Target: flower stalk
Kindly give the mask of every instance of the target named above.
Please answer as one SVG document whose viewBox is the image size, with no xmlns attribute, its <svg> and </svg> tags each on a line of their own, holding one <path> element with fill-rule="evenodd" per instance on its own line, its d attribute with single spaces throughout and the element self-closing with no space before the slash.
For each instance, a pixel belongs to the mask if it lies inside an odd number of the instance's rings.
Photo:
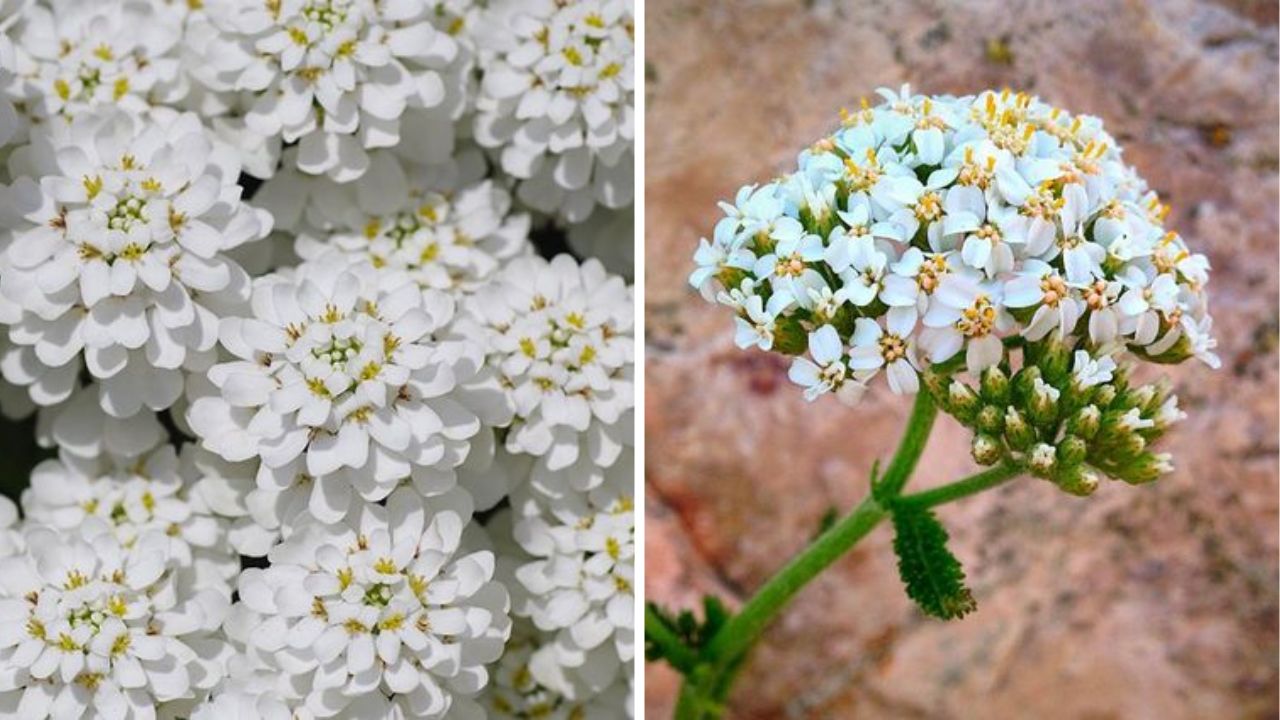
<svg viewBox="0 0 1280 720">
<path fill-rule="evenodd" d="M 857 506 L 814 540 L 762 586 L 733 617 L 723 624 L 698 650 L 688 647 L 668 629 L 652 605 L 646 612 L 646 640 L 660 647 L 660 654 L 685 675 L 675 713 L 676 720 L 708 720 L 720 716 L 738 670 L 769 624 L 780 614 L 794 596 L 865 538 L 900 505 L 927 508 L 958 500 L 1000 485 L 1017 476 L 1021 469 L 1008 461 L 956 482 L 910 495 L 901 495 L 926 447 L 938 410 L 930 392 L 917 394 L 903 437 L 884 475 L 877 477 L 873 469 L 870 492 Z"/>
</svg>

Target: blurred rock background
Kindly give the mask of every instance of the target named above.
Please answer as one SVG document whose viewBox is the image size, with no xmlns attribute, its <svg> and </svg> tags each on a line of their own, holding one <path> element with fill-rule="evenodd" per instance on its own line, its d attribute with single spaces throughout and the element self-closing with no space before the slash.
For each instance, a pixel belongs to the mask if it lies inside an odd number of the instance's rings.
<svg viewBox="0 0 1280 720">
<path fill-rule="evenodd" d="M 728 313 L 703 303 L 685 285 L 692 251 L 719 216 L 715 201 L 793 165 L 795 151 L 835 126 L 838 111 L 881 86 L 909 82 L 919 92 L 962 94 L 1006 86 L 1033 92 L 1069 110 L 1099 115 L 1126 149 L 1126 156 L 1174 208 L 1169 222 L 1211 258 L 1213 303 L 1224 368 L 1216 374 L 1193 362 L 1172 372 L 1189 418 L 1162 446 L 1175 453 L 1178 471 L 1159 484 L 1138 488 L 1107 484 L 1092 499 L 1074 499 L 1032 479 L 942 509 L 980 605 L 976 615 L 945 625 L 917 613 L 899 587 L 887 528 L 881 528 L 803 593 L 768 633 L 738 682 L 728 715 L 732 718 L 1019 718 L 1100 720 L 1277 718 L 1277 362 L 1278 220 L 1277 4 L 1272 0 L 874 1 L 856 2 L 649 0 L 647 7 L 647 594 L 668 607 L 694 607 L 705 591 L 743 599 L 812 536 L 828 508 L 846 509 L 864 493 L 871 461 L 891 455 L 909 405 L 880 386 L 856 412 L 829 401 L 806 405 L 778 356 L 735 350 Z M 964 431 L 944 418 L 912 486 L 925 487 L 972 472 Z M 650 665 L 645 703 L 651 719 L 669 718 L 678 680 L 665 666 Z"/>
</svg>

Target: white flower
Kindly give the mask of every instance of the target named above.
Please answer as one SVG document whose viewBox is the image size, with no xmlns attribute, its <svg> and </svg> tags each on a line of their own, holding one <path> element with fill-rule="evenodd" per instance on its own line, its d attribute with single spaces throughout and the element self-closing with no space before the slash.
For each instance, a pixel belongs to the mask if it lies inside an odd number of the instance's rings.
<svg viewBox="0 0 1280 720">
<path fill-rule="evenodd" d="M 845 388 L 846 383 L 856 386 L 862 384 L 848 377 L 849 367 L 844 360 L 845 350 L 835 328 L 829 325 L 824 325 L 817 330 L 809 333 L 808 342 L 809 354 L 811 358 L 797 357 L 793 359 L 788 374 L 791 381 L 805 388 L 804 396 L 809 402 L 828 392 L 835 392 L 843 400 L 856 402 L 861 393 L 857 388 Z"/>
<path fill-rule="evenodd" d="M 15 57 L 6 65 L 15 77 L 9 84 L 8 94 L 37 122 L 59 117 L 68 120 L 115 107 L 132 114 L 148 114 L 154 106 L 173 105 L 182 100 L 187 90 L 180 77 L 177 47 L 182 34 L 180 25 L 149 2 L 95 2 L 72 1 L 33 6 L 22 11 L 22 21 L 13 33 Z"/>
<path fill-rule="evenodd" d="M 34 386 L 32 396 L 40 404 L 54 404 L 69 395 L 82 360 L 91 377 L 99 382 L 101 407 L 117 417 L 130 417 L 142 409 L 163 410 L 173 404 L 182 391 L 184 370 L 203 370 L 213 359 L 218 314 L 236 307 L 248 297 L 247 275 L 224 253 L 267 233 L 270 217 L 239 202 L 238 164 L 214 145 L 193 114 L 175 116 L 162 123 L 137 120 L 117 113 L 100 120 L 91 116 L 62 127 L 56 138 L 41 138 L 30 149 L 40 183 L 21 177 L 1 199 L 19 208 L 24 219 L 6 253 L 11 269 L 0 282 L 0 292 L 24 311 L 10 333 L 11 341 L 35 351 L 5 368 L 9 381 Z"/>
<path fill-rule="evenodd" d="M 590 682 L 585 681 L 575 672 L 578 668 L 559 666 L 553 644 L 526 621 L 517 623 L 503 656 L 494 669 L 491 681 L 480 701 L 490 717 L 502 720 L 529 720 L 533 718 L 549 720 L 623 720 L 629 717 L 630 700 L 626 681 L 621 677 L 602 691 L 592 691 Z"/>
<path fill-rule="evenodd" d="M 634 658 L 634 606 L 635 600 L 634 535 L 635 515 L 630 495 L 630 477 L 614 475 L 609 482 L 587 493 L 569 493 L 551 500 L 534 493 L 518 493 L 512 502 L 517 514 L 514 538 L 535 559 L 517 568 L 516 577 L 528 595 L 515 608 L 516 614 L 530 617 L 541 631 L 556 633 L 553 644 L 561 661 L 576 656 L 578 663 L 562 663 L 581 668 L 588 655 L 601 665 L 589 669 L 600 688 L 612 679 L 619 663 L 628 663 Z"/>
<path fill-rule="evenodd" d="M 208 449 L 233 462 L 260 456 L 257 483 L 264 490 L 283 490 L 299 484 L 310 488 L 308 511 L 322 521 L 335 522 L 345 514 L 355 495 L 372 502 L 382 499 L 401 481 L 410 477 L 424 494 L 438 492 L 454 485 L 454 469 L 466 456 L 468 441 L 481 428 L 477 416 L 460 402 L 454 388 L 473 377 L 480 363 L 480 347 L 469 340 L 443 338 L 443 331 L 454 310 L 452 299 L 433 291 L 424 292 L 411 282 L 390 287 L 367 265 L 346 269 L 332 262 L 301 267 L 291 279 L 272 275 L 254 283 L 253 317 L 224 317 L 220 326 L 221 343 L 237 359 L 211 367 L 209 378 L 220 394 L 194 400 L 186 419 Z"/>
<path fill-rule="evenodd" d="M 549 471 L 569 470 L 579 463 L 600 467 L 610 467 L 631 439 L 630 423 L 634 406 L 633 386 L 634 356 L 632 291 L 621 278 L 608 275 L 597 260 L 580 264 L 563 254 L 550 262 L 534 256 L 513 260 L 490 285 L 468 300 L 468 314 L 476 329 L 463 331 L 485 339 L 489 366 L 497 375 L 497 385 L 506 401 L 508 418 L 515 417 L 505 442 L 509 451 L 536 455 Z"/>
<path fill-rule="evenodd" d="M 1089 387 L 1110 382 L 1117 367 L 1115 362 L 1110 356 L 1104 356 L 1094 359 L 1086 350 L 1077 350 L 1074 355 L 1073 366 L 1073 374 L 1076 382 L 1082 387 Z"/>
<path fill-rule="evenodd" d="M 1023 266 L 1004 286 L 1004 306 L 1011 308 L 1035 308 L 1034 312 L 1023 328 L 1022 333 L 1028 340 L 1038 341 L 1056 329 L 1059 336 L 1064 338 L 1071 333 L 1084 311 L 1084 304 L 1055 268 L 1039 260 L 1028 260 Z"/>
<path fill-rule="evenodd" d="M 873 374 L 881 368 L 885 368 L 891 390 L 896 394 L 913 394 L 919 390 L 919 380 L 917 374 L 918 363 L 915 353 L 915 341 L 913 337 L 916 319 L 915 308 L 900 308 L 891 308 L 886 315 L 886 328 L 882 328 L 877 321 L 866 318 L 857 319 L 851 341 L 853 346 L 849 353 L 849 366 L 856 371 L 868 371 Z"/>
<path fill-rule="evenodd" d="M 944 362 L 962 349 L 966 349 L 966 365 L 969 371 L 975 373 L 999 363 L 1003 356 L 1003 344 L 998 334 L 1007 324 L 1007 319 L 1001 306 L 999 288 L 991 285 L 984 285 L 967 276 L 952 274 L 942 278 L 935 299 L 923 320 L 928 329 L 920 343 L 929 351 L 932 362 Z"/>
<path fill-rule="evenodd" d="M 565 3 L 548 0 L 496 4 L 481 56 L 482 79 L 476 104 L 475 137 L 481 145 L 494 149 L 504 171 L 519 180 L 518 197 L 536 209 L 560 215 L 572 223 L 584 221 L 597 203 L 614 209 L 631 204 L 633 195 L 634 73 L 634 25 L 631 3 L 626 0 L 581 0 Z"/>
<path fill-rule="evenodd" d="M 169 542 L 162 533 L 145 533 L 126 549 L 108 532 L 60 532 L 33 526 L 24 537 L 29 553 L 0 560 L 0 672 L 6 679 L 0 694 L 0 706 L 15 708 L 17 718 L 101 717 L 145 718 L 177 708 L 213 688 L 224 674 L 221 655 L 226 643 L 214 634 L 228 607 L 229 595 L 224 589 L 184 587 L 175 576 L 175 561 L 168 555 Z"/>
<path fill-rule="evenodd" d="M 394 284 L 405 278 L 424 288 L 472 292 L 500 270 L 503 263 L 521 252 L 528 252 L 527 238 L 530 222 L 528 215 L 511 213 L 511 198 L 505 190 L 487 180 L 452 193 L 423 192 L 410 195 L 395 211 L 364 216 L 359 223 L 336 228 L 325 237 L 306 233 L 299 236 L 296 248 L 302 259 L 346 263 L 369 262 Z M 344 259 L 322 259 L 325 253 L 336 250 Z"/>
<path fill-rule="evenodd" d="M 424 500 L 407 487 L 390 495 L 385 506 L 366 504 L 343 524 L 307 526 L 270 552 L 268 568 L 244 570 L 239 585 L 240 601 L 262 617 L 248 640 L 257 650 L 273 655 L 298 686 L 307 688 L 304 705 L 314 717 L 369 713 L 374 717 L 444 717 L 462 713 L 488 680 L 484 664 L 498 660 L 510 630 L 507 592 L 493 580 L 494 558 L 490 551 L 467 552 L 460 547 L 463 528 L 470 519 L 471 505 L 466 493 L 458 489 Z"/>
<path fill-rule="evenodd" d="M 292 0 L 283 3 L 247 4 L 238 0 L 206 0 L 205 12 L 217 35 L 207 46 L 205 61 L 217 70 L 200 77 L 217 93 L 253 93 L 254 101 L 245 116 L 248 129 L 265 136 L 281 136 L 286 143 L 298 142 L 297 168 L 310 174 L 326 174 L 340 183 L 360 177 L 368 167 L 367 149 L 394 145 L 400 140 L 401 118 L 409 108 L 433 108 L 444 101 L 446 90 L 439 70 L 455 59 L 458 45 L 447 35 L 436 30 L 428 20 L 428 5 L 407 0 Z"/>
<path fill-rule="evenodd" d="M 94 535 L 109 534 L 126 547 L 132 547 L 142 535 L 153 534 L 167 542 L 166 554 L 177 564 L 176 571 L 193 587 L 223 587 L 229 593 L 231 581 L 240 570 L 238 558 L 227 543 L 227 522 L 214 516 L 193 488 L 196 477 L 185 475 L 173 446 L 165 445 L 137 459 L 102 458 L 96 461 L 81 460 L 69 455 L 44 461 L 33 470 L 30 487 L 23 493 L 23 507 L 28 520 L 66 531 L 77 530 Z"/>
<path fill-rule="evenodd" d="M 706 299 L 734 308 L 737 345 L 794 353 L 796 328 L 811 333 L 829 325 L 838 337 L 822 346 L 852 346 L 848 368 L 858 382 L 843 385 L 856 388 L 885 362 L 872 326 L 883 332 L 889 314 L 906 332 L 885 334 L 923 351 L 916 361 L 900 357 L 887 375 L 894 390 L 916 387 L 922 364 L 947 362 L 963 350 L 968 371 L 977 372 L 1002 361 L 1007 334 L 1037 344 L 1046 338 L 1171 361 L 1192 353 L 1215 363 L 1206 294 L 1209 262 L 1163 225 L 1168 209 L 1121 157 L 1120 149 L 1095 117 L 1073 116 L 1023 93 L 985 91 L 975 96 L 921 97 L 904 88 L 878 91 L 884 103 L 841 114 L 841 128 L 798 153 L 796 169 L 763 186 L 745 185 L 723 211 L 712 238 L 699 244 L 690 281 Z M 809 397 L 827 390 L 840 367 L 830 362 L 792 361 L 793 372 Z"/>
</svg>

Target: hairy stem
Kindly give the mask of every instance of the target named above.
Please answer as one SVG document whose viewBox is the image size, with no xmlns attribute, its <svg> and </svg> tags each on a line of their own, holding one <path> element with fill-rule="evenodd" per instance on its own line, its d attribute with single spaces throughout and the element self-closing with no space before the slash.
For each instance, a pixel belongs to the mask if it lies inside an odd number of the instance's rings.
<svg viewBox="0 0 1280 720">
<path fill-rule="evenodd" d="M 1005 462 L 996 465 L 986 470 L 957 481 L 931 489 L 899 497 L 894 504 L 926 508 L 958 500 L 1002 484 L 1016 477 L 1022 470 L 1015 465 Z"/>
<path fill-rule="evenodd" d="M 679 720 L 700 720 L 718 717 L 737 670 L 766 627 L 801 589 L 848 551 L 890 513 L 876 498 L 891 498 L 899 494 L 912 474 L 927 443 L 938 410 L 929 393 L 919 392 L 916 397 L 903 437 L 896 452 L 883 476 L 873 479 L 874 495 L 870 494 L 848 514 L 816 539 L 764 585 L 714 636 L 700 654 L 700 665 L 692 674 L 687 672 L 674 715 Z"/>
</svg>

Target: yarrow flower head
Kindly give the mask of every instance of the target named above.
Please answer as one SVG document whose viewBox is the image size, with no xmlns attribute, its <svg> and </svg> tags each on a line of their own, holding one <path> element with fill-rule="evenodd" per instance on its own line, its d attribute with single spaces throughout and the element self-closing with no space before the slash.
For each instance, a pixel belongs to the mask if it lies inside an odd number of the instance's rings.
<svg viewBox="0 0 1280 720">
<path fill-rule="evenodd" d="M 700 242 L 690 283 L 708 298 L 733 308 L 737 316 L 739 344 L 798 356 L 791 375 L 810 398 L 862 382 L 875 368 L 886 367 L 893 392 L 915 392 L 915 372 L 930 364 L 949 367 L 958 356 L 972 374 L 1002 364 L 1014 339 L 1063 341 L 1091 355 L 1172 363 L 1194 356 L 1216 366 L 1206 296 L 1208 262 L 1163 224 L 1168 209 L 1122 159 L 1118 145 L 1095 117 L 1075 116 L 1023 93 L 989 91 L 967 97 L 916 97 L 905 87 L 898 93 L 882 89 L 884 103 L 842 115 L 841 127 L 800 154 L 797 171 L 768 184 L 743 188 L 710 239 Z"/>
<path fill-rule="evenodd" d="M 616 209 L 632 202 L 632 140 L 634 132 L 634 20 L 628 0 L 537 0 L 499 3 L 491 11 L 482 43 L 486 50 L 475 124 L 476 141 L 495 150 L 505 171 L 521 181 L 517 192 L 523 201 L 540 210 L 561 215 L 573 223 L 586 219 L 597 203 Z"/>
<path fill-rule="evenodd" d="M 481 429 L 478 417 L 455 397 L 455 388 L 475 375 L 481 363 L 480 347 L 469 340 L 444 336 L 455 307 L 448 296 L 407 283 L 391 287 L 368 265 L 349 268 L 328 262 L 304 266 L 291 277 L 267 276 L 254 284 L 252 317 L 226 317 L 221 324 L 221 344 L 237 359 L 211 367 L 209 377 L 219 394 L 197 398 L 187 418 L 207 449 L 232 462 L 260 457 L 257 481 L 260 489 L 307 494 L 309 512 L 326 523 L 341 520 L 354 496 L 371 502 L 383 499 L 401 480 L 410 479 L 425 493 L 436 493 L 454 485 L 454 470 L 466 457 L 470 438 Z"/>
<path fill-rule="evenodd" d="M 569 256 L 562 255 L 549 262 L 536 256 L 513 260 L 492 283 L 469 300 L 466 326 L 484 340 L 489 365 L 515 421 L 505 441 L 509 451 L 539 456 L 539 468 L 560 477 L 580 491 L 599 483 L 600 469 L 611 466 L 630 442 L 633 399 L 634 350 L 631 290 L 620 277 L 608 275 L 598 261 L 590 260 L 580 265 Z"/>
<path fill-rule="evenodd" d="M 471 500 L 460 488 L 425 500 L 407 487 L 391 494 L 385 506 L 366 505 L 341 524 L 308 526 L 271 551 L 269 568 L 245 570 L 238 585 L 242 602 L 261 617 L 250 636 L 254 647 L 277 658 L 280 667 L 305 694 L 301 706 L 315 717 L 347 716 L 436 718 L 464 714 L 488 679 L 484 665 L 498 659 L 510 631 L 509 600 L 502 585 L 493 581 L 494 557 L 490 551 L 463 549 L 463 529 L 471 516 Z"/>
<path fill-rule="evenodd" d="M 369 166 L 369 148 L 394 146 L 400 139 L 401 119 L 409 108 L 431 108 L 443 102 L 446 92 L 440 70 L 454 59 L 458 47 L 449 35 L 437 31 L 428 20 L 429 4 L 411 0 L 288 0 L 252 4 L 237 0 L 207 0 L 204 4 L 208 20 L 217 33 L 206 49 L 206 60 L 217 72 L 201 74 L 212 91 L 223 93 L 253 93 L 254 101 L 244 117 L 249 130 L 264 136 L 279 136 L 287 143 L 297 142 L 296 167 L 309 174 L 326 174 L 340 183 L 359 178 Z"/>
<path fill-rule="evenodd" d="M 18 179 L 1 197 L 19 218 L 5 255 L 0 294 L 21 311 L 8 336 L 23 352 L 3 364 L 7 380 L 31 387 L 34 401 L 47 406 L 66 399 L 76 386 L 82 366 L 99 386 L 101 407 L 116 417 L 130 417 L 143 409 L 163 410 L 175 403 L 183 389 L 183 370 L 203 369 L 213 360 L 218 314 L 243 303 L 248 297 L 248 277 L 225 252 L 266 235 L 271 217 L 240 202 L 239 164 L 221 152 L 193 114 L 176 115 L 161 122 L 114 114 L 79 119 L 36 141 L 28 148 L 33 174 Z"/>
<path fill-rule="evenodd" d="M 226 589 L 185 587 L 180 584 L 164 533 L 146 532 L 127 547 L 99 528 L 60 532 L 36 525 L 25 532 L 26 554 L 0 559 L 0 672 L 6 678 L 0 686 L 0 706 L 16 709 L 16 717 L 38 719 L 49 717 L 107 717 L 140 718 L 193 705 L 221 681 L 226 643 L 216 635 L 230 601 Z"/>
</svg>

